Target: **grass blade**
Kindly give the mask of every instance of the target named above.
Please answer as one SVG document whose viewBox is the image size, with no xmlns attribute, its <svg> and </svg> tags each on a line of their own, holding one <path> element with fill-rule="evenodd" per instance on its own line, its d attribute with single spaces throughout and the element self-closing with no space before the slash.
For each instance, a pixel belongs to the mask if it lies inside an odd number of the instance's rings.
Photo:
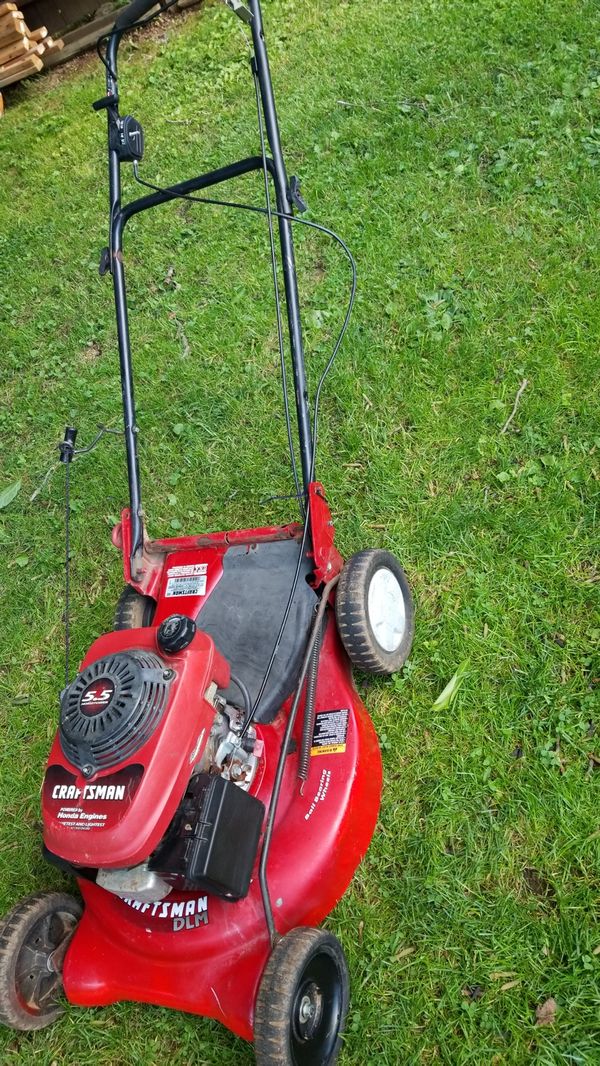
<svg viewBox="0 0 600 1066">
<path fill-rule="evenodd" d="M 0 510 L 6 508 L 16 497 L 20 491 L 22 484 L 21 480 L 19 480 L 6 488 L 0 495 Z"/>
<path fill-rule="evenodd" d="M 464 660 L 459 666 L 454 674 L 443 690 L 432 705 L 432 709 L 440 710 L 448 708 L 454 701 L 465 677 L 467 673 L 469 664 L 468 660 Z"/>
</svg>

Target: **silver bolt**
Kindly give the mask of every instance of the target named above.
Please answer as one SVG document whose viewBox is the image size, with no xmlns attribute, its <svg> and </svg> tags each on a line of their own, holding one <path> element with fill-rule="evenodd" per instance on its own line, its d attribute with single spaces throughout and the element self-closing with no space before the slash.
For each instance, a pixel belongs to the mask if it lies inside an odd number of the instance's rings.
<svg viewBox="0 0 600 1066">
<path fill-rule="evenodd" d="M 305 1022 L 314 1017 L 315 1011 L 315 1007 L 309 996 L 304 996 L 300 1005 L 300 1021 Z"/>
</svg>

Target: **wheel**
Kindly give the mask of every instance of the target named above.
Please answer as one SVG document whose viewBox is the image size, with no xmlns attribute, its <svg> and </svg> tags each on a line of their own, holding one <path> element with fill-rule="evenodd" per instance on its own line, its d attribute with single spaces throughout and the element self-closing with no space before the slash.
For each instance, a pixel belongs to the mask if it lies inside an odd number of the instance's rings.
<svg viewBox="0 0 600 1066">
<path fill-rule="evenodd" d="M 152 624 L 156 605 L 154 600 L 137 592 L 133 587 L 126 585 L 119 598 L 115 612 L 114 621 L 114 630 L 121 630 L 146 627 Z"/>
<path fill-rule="evenodd" d="M 276 946 L 264 971 L 256 1003 L 254 1037 L 257 1066 L 328 1066 L 337 1060 L 341 1042 L 341 1035 L 349 1003 L 349 976 L 343 949 L 335 936 L 322 930 L 300 927 L 289 932 Z"/>
<path fill-rule="evenodd" d="M 62 989 L 62 965 L 66 949 L 82 912 L 80 901 L 65 893 L 45 892 L 26 897 L 4 917 L 0 934 L 0 1023 L 17 1030 L 24 1031 L 41 1029 L 54 1021 L 62 1012 L 60 997 Z"/>
<path fill-rule="evenodd" d="M 336 599 L 336 619 L 342 641 L 352 663 L 360 669 L 377 674 L 393 674 L 403 666 L 410 653 L 414 632 L 414 609 L 412 597 L 406 576 L 396 557 L 388 551 L 377 549 L 366 549 L 352 556 L 343 567 L 337 588 Z"/>
</svg>

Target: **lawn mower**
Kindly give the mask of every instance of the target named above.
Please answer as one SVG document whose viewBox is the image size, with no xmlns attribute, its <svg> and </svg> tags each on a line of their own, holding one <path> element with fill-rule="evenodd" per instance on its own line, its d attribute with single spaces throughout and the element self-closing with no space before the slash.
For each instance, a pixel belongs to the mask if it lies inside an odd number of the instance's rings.
<svg viewBox="0 0 600 1066">
<path fill-rule="evenodd" d="M 398 560 L 387 550 L 362 550 L 344 563 L 334 544 L 334 527 L 323 487 L 315 475 L 319 397 L 351 314 L 357 271 L 344 324 L 309 407 L 292 230 L 298 222 L 333 236 L 349 256 L 345 243 L 325 227 L 299 217 L 305 208 L 296 179 L 287 175 L 282 152 L 259 0 L 227 0 L 249 36 L 261 151 L 254 156 L 166 188 L 144 181 L 151 191 L 123 205 L 120 167 L 132 163 L 137 181 L 145 142 L 140 122 L 120 113 L 117 80 L 118 46 L 125 32 L 154 18 L 155 0 L 133 0 L 97 47 L 106 71 L 106 95 L 93 106 L 107 117 L 109 173 L 109 244 L 101 253 L 100 273 L 113 276 L 130 503 L 112 533 L 123 558 L 125 587 L 117 606 L 114 629 L 93 642 L 73 679 L 67 665 L 58 726 L 42 784 L 44 858 L 76 878 L 81 899 L 59 891 L 30 895 L 5 916 L 0 934 L 0 1021 L 18 1030 L 40 1030 L 60 1014 L 62 993 L 72 1005 L 95 1007 L 125 1000 L 161 1005 L 218 1020 L 240 1037 L 254 1042 L 257 1062 L 266 1066 L 326 1066 L 337 1059 L 349 1000 L 348 966 L 338 939 L 317 927 L 341 899 L 372 839 L 379 810 L 383 770 L 375 730 L 352 681 L 351 666 L 381 675 L 399 671 L 408 656 L 413 636 L 413 607 L 407 580 Z M 281 525 L 153 540 L 147 536 L 142 508 L 123 243 L 125 224 L 137 214 L 182 199 L 258 211 L 267 219 L 278 325 L 284 404 L 300 520 Z M 195 194 L 254 170 L 264 177 L 264 208 Z M 59 449 L 65 472 L 82 451 L 70 426 Z M 292 435 L 285 362 L 292 366 L 297 432 Z M 284 346 L 278 272 L 283 276 L 289 347 Z"/>
</svg>

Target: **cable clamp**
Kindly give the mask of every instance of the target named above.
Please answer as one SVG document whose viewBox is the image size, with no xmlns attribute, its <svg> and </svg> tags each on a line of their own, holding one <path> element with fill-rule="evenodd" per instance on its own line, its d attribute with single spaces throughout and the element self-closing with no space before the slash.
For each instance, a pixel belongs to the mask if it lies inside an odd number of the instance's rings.
<svg viewBox="0 0 600 1066">
<path fill-rule="evenodd" d="M 307 211 L 308 207 L 300 193 L 300 179 L 295 176 L 291 176 L 289 183 L 289 198 L 293 204 L 300 213 L 303 213 Z"/>
<path fill-rule="evenodd" d="M 112 273 L 110 251 L 109 247 L 104 247 L 101 251 L 100 255 L 99 270 L 99 275 L 102 277 L 108 273 Z"/>
<path fill-rule="evenodd" d="M 75 442 L 77 435 L 77 429 L 72 427 L 67 426 L 65 429 L 64 440 L 58 445 L 60 460 L 61 463 L 68 464 L 73 460 Z"/>
</svg>

